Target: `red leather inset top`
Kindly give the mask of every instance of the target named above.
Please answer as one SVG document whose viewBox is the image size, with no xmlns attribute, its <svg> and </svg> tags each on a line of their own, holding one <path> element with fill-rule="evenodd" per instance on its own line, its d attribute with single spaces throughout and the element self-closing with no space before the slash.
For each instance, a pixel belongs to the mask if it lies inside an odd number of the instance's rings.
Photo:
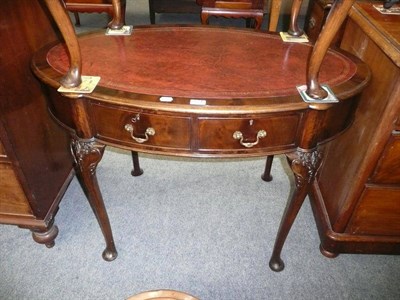
<svg viewBox="0 0 400 300">
<path fill-rule="evenodd" d="M 83 75 L 101 76 L 100 86 L 135 93 L 194 98 L 248 98 L 278 96 L 297 94 L 296 85 L 306 84 L 306 64 L 312 47 L 306 44 L 284 43 L 278 36 L 247 30 L 239 30 L 224 28 L 200 27 L 148 27 L 144 28 L 135 28 L 131 36 L 106 36 L 102 32 L 85 36 L 79 38 L 83 64 L 82 71 Z M 333 87 L 346 81 L 353 76 L 356 70 L 356 65 L 343 55 L 330 51 L 325 58 L 320 74 L 320 82 Z M 48 52 L 47 59 L 49 64 L 59 72 L 64 73 L 70 68 L 68 56 L 64 45 L 57 45 Z"/>
</svg>

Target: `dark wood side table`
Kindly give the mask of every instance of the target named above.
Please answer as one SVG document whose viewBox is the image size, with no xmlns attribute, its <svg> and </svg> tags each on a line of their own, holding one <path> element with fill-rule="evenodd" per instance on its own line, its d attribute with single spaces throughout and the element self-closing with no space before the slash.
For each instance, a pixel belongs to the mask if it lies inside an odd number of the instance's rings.
<svg viewBox="0 0 400 300">
<path fill-rule="evenodd" d="M 40 83 L 30 70 L 30 60 L 34 53 L 45 44 L 57 39 L 57 28 L 53 28 L 48 16 L 39 1 L 23 0 L 1 0 L 0 5 L 0 21 L 2 28 L 0 39 L 2 46 L 0 62 L 1 83 L 0 90 L 0 223 L 14 225 L 32 230 L 34 241 L 45 244 L 50 248 L 53 244 L 58 232 L 54 222 L 59 203 L 73 175 L 73 161 L 70 156 L 69 138 L 61 128 L 51 117 L 47 108 L 47 98 Z"/>
<path fill-rule="evenodd" d="M 375 253 L 400 254 L 400 25 L 400 16 L 381 14 L 371 6 L 377 1 L 359 1 L 351 11 L 344 33 L 341 47 L 362 59 L 369 65 L 372 73 L 372 80 L 361 96 L 354 123 L 350 129 L 325 148 L 326 162 L 322 165 L 313 193 L 316 201 L 312 201 L 321 239 L 321 248 L 324 255 L 332 256 L 342 253 Z"/>
<path fill-rule="evenodd" d="M 270 261 L 271 270 L 280 271 L 285 267 L 280 255 L 288 233 L 304 200 L 310 189 L 324 155 L 318 150 L 321 144 L 334 138 L 351 124 L 357 96 L 369 81 L 369 69 L 360 60 L 335 51 L 326 52 L 333 34 L 340 25 L 352 3 L 348 1 L 337 8 L 325 34 L 326 40 L 314 48 L 309 44 L 285 44 L 278 35 L 237 29 L 202 27 L 136 27 L 132 36 L 107 36 L 102 32 L 76 37 L 69 18 L 56 2 L 48 0 L 47 5 L 62 27 L 69 52 L 63 44 L 55 43 L 38 51 L 32 60 L 32 70 L 48 86 L 52 101 L 50 107 L 54 117 L 71 133 L 71 145 L 82 183 L 104 234 L 106 244 L 103 259 L 114 260 L 117 254 L 108 217 L 96 178 L 96 168 L 107 145 L 148 153 L 193 157 L 241 157 L 264 156 L 280 153 L 286 154 L 296 180 L 296 187 L 285 211 Z M 101 83 L 89 95 L 65 93 L 61 95 L 56 90 L 62 81 L 64 86 L 79 84 L 81 66 L 86 74 L 101 76 Z M 329 85 L 340 100 L 336 103 L 327 102 L 317 79 L 318 75 L 321 81 Z M 295 86 L 307 85 L 306 93 L 315 97 L 312 103 L 304 102 Z"/>
</svg>

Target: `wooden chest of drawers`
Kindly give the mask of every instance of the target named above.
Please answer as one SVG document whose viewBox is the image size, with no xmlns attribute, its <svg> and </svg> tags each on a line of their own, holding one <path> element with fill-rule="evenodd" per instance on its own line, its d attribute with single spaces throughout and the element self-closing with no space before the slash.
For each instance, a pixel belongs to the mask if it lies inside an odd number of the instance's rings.
<svg viewBox="0 0 400 300">
<path fill-rule="evenodd" d="M 399 28 L 400 16 L 392 16 L 382 15 L 372 7 L 375 2 L 360 2 L 351 12 L 344 34 L 341 47 L 362 59 L 369 65 L 372 73 L 372 81 L 361 96 L 354 123 L 347 132 L 327 146 L 325 150 L 327 157 L 326 163 L 321 167 L 314 193 L 315 202 L 314 209 L 325 254 L 340 253 L 391 253 L 400 254 L 400 106 L 400 33 Z M 338 178 L 333 182 L 329 179 Z"/>
<path fill-rule="evenodd" d="M 69 152 L 69 144 L 67 136 L 51 118 L 47 110 L 46 99 L 39 81 L 35 78 L 30 69 L 30 60 L 34 52 L 46 43 L 56 40 L 57 36 L 43 8 L 38 1 L 22 0 L 17 1 L 9 0 L 2 0 L 0 4 L 0 22 L 2 26 L 1 42 L 2 46 L 0 69 L 1 77 L 0 96 L 0 223 L 17 225 L 32 230 L 34 239 L 51 247 L 57 234 L 57 228 L 53 224 L 60 200 L 72 177 L 72 159 Z"/>
</svg>

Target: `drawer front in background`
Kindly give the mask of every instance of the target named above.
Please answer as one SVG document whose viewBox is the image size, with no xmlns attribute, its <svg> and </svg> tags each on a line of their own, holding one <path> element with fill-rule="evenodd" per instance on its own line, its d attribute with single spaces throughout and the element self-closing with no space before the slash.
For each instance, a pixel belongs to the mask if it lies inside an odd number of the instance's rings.
<svg viewBox="0 0 400 300">
<path fill-rule="evenodd" d="M 97 134 L 98 137 L 111 142 L 122 142 L 144 148 L 148 147 L 155 147 L 167 149 L 171 149 L 190 150 L 191 122 L 189 117 L 180 117 L 147 113 L 142 113 L 141 111 L 114 109 L 98 105 L 93 105 L 93 115 L 95 119 Z M 140 144 L 132 138 L 131 134 L 135 137 L 143 139 L 146 138 L 145 132 L 150 128 L 154 129 L 154 135 L 148 135 L 148 140 Z M 126 125 L 130 125 L 133 129 L 132 133 L 126 130 Z"/>
<path fill-rule="evenodd" d="M 367 186 L 364 191 L 361 197 L 359 206 L 356 209 L 348 230 L 351 234 L 380 235 L 400 236 L 400 188 L 379 186 Z"/>
<path fill-rule="evenodd" d="M 270 150 L 275 149 L 279 150 L 293 147 L 296 141 L 297 129 L 299 126 L 300 118 L 300 114 L 289 114 L 284 116 L 272 117 L 265 116 L 254 118 L 210 118 L 206 117 L 198 119 L 199 127 L 199 151 L 208 151 L 213 150 L 232 151 L 243 150 L 248 148 L 241 144 L 240 140 L 233 137 L 235 132 L 240 132 L 243 137 L 243 143 L 256 143 L 255 145 L 249 148 L 257 150 L 262 150 L 266 149 Z M 261 131 L 266 131 L 266 136 L 259 139 L 257 143 L 257 134 Z"/>
<path fill-rule="evenodd" d="M 379 161 L 371 180 L 374 183 L 392 184 L 396 184 L 400 185 L 400 131 L 395 130 L 397 131 L 393 131 L 392 135 L 387 144 L 380 160 Z"/>
<path fill-rule="evenodd" d="M 31 215 L 32 213 L 30 206 L 22 188 L 12 168 L 11 164 L 7 163 L 0 163 L 0 214 L 25 215 Z"/>
<path fill-rule="evenodd" d="M 307 24 L 305 24 L 306 30 L 308 36 L 312 41 L 316 40 L 319 33 L 320 33 L 321 29 L 324 24 L 326 17 L 327 13 L 329 13 L 329 8 L 323 6 L 326 6 L 320 2 L 322 1 L 313 1 L 310 5 L 311 11 L 309 19 Z"/>
<path fill-rule="evenodd" d="M 87 4 L 85 5 L 90 6 L 96 4 L 111 4 L 112 2 L 112 0 L 65 0 L 63 1 L 67 4 L 71 4 L 73 5 L 78 3 L 81 4 Z"/>
<path fill-rule="evenodd" d="M 0 159 L 3 158 L 7 157 L 3 144 L 2 144 L 0 140 Z"/>
</svg>

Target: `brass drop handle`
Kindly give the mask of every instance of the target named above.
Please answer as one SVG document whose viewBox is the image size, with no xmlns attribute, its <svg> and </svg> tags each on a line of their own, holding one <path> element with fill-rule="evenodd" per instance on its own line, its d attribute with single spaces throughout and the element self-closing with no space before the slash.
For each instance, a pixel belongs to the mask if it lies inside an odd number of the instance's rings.
<svg viewBox="0 0 400 300">
<path fill-rule="evenodd" d="M 135 137 L 133 133 L 134 129 L 132 125 L 130 124 L 126 124 L 125 126 L 125 130 L 129 132 L 130 132 L 132 139 L 136 141 L 138 143 L 142 143 L 140 144 L 147 142 L 149 138 L 149 136 L 153 136 L 155 135 L 155 131 L 154 128 L 150 127 L 147 128 L 145 132 L 145 138 Z"/>
<path fill-rule="evenodd" d="M 241 145 L 247 148 L 250 148 L 258 144 L 260 139 L 265 137 L 267 136 L 267 132 L 264 130 L 260 130 L 257 132 L 256 141 L 254 142 L 244 142 L 243 140 L 243 136 L 242 132 L 238 131 L 236 131 L 233 133 L 233 137 L 235 140 L 239 140 Z"/>
</svg>

